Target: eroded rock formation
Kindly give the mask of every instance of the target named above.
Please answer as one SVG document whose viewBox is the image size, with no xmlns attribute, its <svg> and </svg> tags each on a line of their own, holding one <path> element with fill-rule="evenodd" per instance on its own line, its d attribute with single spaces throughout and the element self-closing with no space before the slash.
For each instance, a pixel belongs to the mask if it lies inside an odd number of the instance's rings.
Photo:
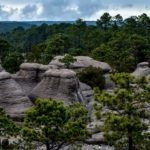
<svg viewBox="0 0 150 150">
<path fill-rule="evenodd" d="M 139 78 L 145 76 L 149 76 L 150 75 L 150 71 L 149 64 L 148 62 L 141 62 L 143 63 L 139 63 L 137 66 L 136 70 L 132 73 L 135 77 Z"/>
<path fill-rule="evenodd" d="M 30 95 L 29 94 L 32 90 L 42 79 L 45 72 L 46 71 L 50 68 L 48 65 L 44 65 L 35 63 L 25 63 L 21 64 L 19 72 L 17 72 L 17 74 L 12 77 L 17 81 L 15 82 L 18 82 L 26 94 L 26 95 Z"/>
<path fill-rule="evenodd" d="M 66 69 L 49 69 L 44 75 L 44 77 L 42 81 L 34 88 L 30 94 L 30 98 L 32 99 L 39 98 L 52 98 L 56 100 L 63 100 L 65 103 L 76 102 L 74 101 L 84 103 L 84 98 L 80 89 L 79 82 L 77 78 L 76 77 L 76 73 L 73 71 Z"/>
<path fill-rule="evenodd" d="M 77 60 L 69 67 L 72 69 L 76 72 L 77 72 L 83 69 L 83 68 L 87 68 L 87 67 L 91 66 L 95 67 L 100 68 L 105 72 L 110 72 L 111 70 L 111 68 L 107 63 L 103 62 L 97 61 L 89 57 L 85 56 L 76 56 L 78 57 L 73 57 Z M 59 60 L 63 58 L 65 56 L 56 56 L 50 63 L 50 65 L 54 65 L 58 67 L 59 68 L 65 68 L 65 65 L 59 61 Z"/>
<path fill-rule="evenodd" d="M 19 121 L 23 119 L 25 111 L 31 107 L 32 105 L 31 101 L 29 99 L 22 90 L 18 83 L 13 79 L 12 79 L 10 74 L 6 72 L 0 72 L 0 106 L 4 108 L 7 113 L 15 120 Z"/>
</svg>

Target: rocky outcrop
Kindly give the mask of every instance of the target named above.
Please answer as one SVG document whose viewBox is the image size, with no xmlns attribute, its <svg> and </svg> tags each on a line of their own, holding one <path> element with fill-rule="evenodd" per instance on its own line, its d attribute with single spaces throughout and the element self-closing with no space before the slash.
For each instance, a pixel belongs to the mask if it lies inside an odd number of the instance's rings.
<svg viewBox="0 0 150 150">
<path fill-rule="evenodd" d="M 0 72 L 0 106 L 3 107 L 6 112 L 15 120 L 19 121 L 23 119 L 25 111 L 32 106 L 32 104 L 28 97 L 25 94 L 21 89 L 21 88 L 17 82 L 13 79 L 12 79 L 10 74 L 6 72 Z"/>
<path fill-rule="evenodd" d="M 137 66 L 136 70 L 132 73 L 135 77 L 139 78 L 145 76 L 149 76 L 150 75 L 150 71 L 149 64 L 148 62 L 141 62 L 143 63 L 139 63 Z"/>
<path fill-rule="evenodd" d="M 91 66 L 95 67 L 100 68 L 105 72 L 110 72 L 111 70 L 111 68 L 107 63 L 103 62 L 97 61 L 89 57 L 85 56 L 76 56 L 78 57 L 73 57 L 77 60 L 69 67 L 72 69 L 76 72 L 78 72 L 84 68 L 86 68 L 90 66 Z M 59 60 L 63 58 L 65 56 L 56 56 L 50 63 L 50 65 L 53 65 L 58 67 L 59 68 L 65 68 L 65 65 L 59 61 Z"/>
<path fill-rule="evenodd" d="M 46 71 L 52 66 L 45 65 L 34 63 L 25 63 L 21 64 L 19 72 L 17 72 L 17 74 L 12 77 L 16 80 L 17 84 L 18 82 L 26 94 L 26 95 L 30 95 L 29 94 L 33 89 L 42 79 L 45 72 Z"/>
<path fill-rule="evenodd" d="M 81 82 L 79 83 L 81 91 L 86 101 L 85 103 L 87 104 L 91 103 L 89 102 L 94 100 L 94 93 L 91 87 L 88 85 L 84 83 Z"/>
<path fill-rule="evenodd" d="M 79 82 L 77 78 L 76 77 L 76 73 L 73 71 L 66 69 L 49 69 L 44 75 L 44 77 L 42 81 L 32 90 L 29 97 L 33 100 L 37 98 L 51 98 L 57 100 L 61 100 L 67 104 L 68 104 L 75 101 L 78 102 L 84 103 L 85 101 L 79 86 Z"/>
<path fill-rule="evenodd" d="M 33 88 L 37 85 L 39 81 L 38 74 L 38 69 L 40 66 L 39 64 L 31 63 L 23 63 L 20 67 L 19 73 L 18 71 L 17 74 L 12 77 L 16 80 L 16 81 L 21 87 L 26 94 L 27 96 L 30 93 Z"/>
</svg>

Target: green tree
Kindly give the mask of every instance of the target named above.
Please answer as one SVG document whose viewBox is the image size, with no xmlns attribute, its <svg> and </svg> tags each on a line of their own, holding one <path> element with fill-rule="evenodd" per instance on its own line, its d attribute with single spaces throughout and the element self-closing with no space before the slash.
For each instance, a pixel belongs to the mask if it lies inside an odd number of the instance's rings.
<svg viewBox="0 0 150 150">
<path fill-rule="evenodd" d="M 69 43 L 68 45 L 68 40 L 67 36 L 66 36 L 62 34 L 56 34 L 47 40 L 47 48 L 46 46 L 45 52 L 51 56 L 66 54 L 64 53 L 68 51 L 67 50 Z"/>
<path fill-rule="evenodd" d="M 118 14 L 114 17 L 113 18 L 113 27 L 112 25 L 113 29 L 114 30 L 119 28 L 117 27 L 121 27 L 123 24 L 123 17 L 119 14 Z"/>
<path fill-rule="evenodd" d="M 91 52 L 91 56 L 95 59 L 106 62 L 111 65 L 113 69 L 117 72 L 132 72 L 134 70 L 137 63 L 135 63 L 134 50 L 132 48 L 129 35 L 122 33 L 118 33 L 116 36 L 112 37 L 110 41 L 108 43 L 104 44 L 102 44 Z"/>
<path fill-rule="evenodd" d="M 137 27 L 138 22 L 137 24 L 137 18 L 138 20 L 137 16 L 132 16 L 124 20 L 125 23 L 123 27 L 125 33 L 126 32 L 130 34 L 134 34 L 138 32 L 138 27 L 137 29 L 138 25 Z"/>
<path fill-rule="evenodd" d="M 96 87 L 100 87 L 98 88 L 103 89 L 105 85 L 105 80 L 104 78 L 102 69 L 90 66 L 91 67 L 88 67 L 84 69 L 76 75 L 78 76 L 78 77 L 80 81 L 87 84 L 93 88 Z"/>
<path fill-rule="evenodd" d="M 67 67 L 65 68 L 70 68 L 71 63 L 74 63 L 76 60 L 72 55 L 68 54 L 66 54 L 63 58 L 59 60 L 60 62 L 65 63 L 63 64 Z"/>
<path fill-rule="evenodd" d="M 8 141 L 11 137 L 15 137 L 15 136 L 19 135 L 19 130 L 20 130 L 19 128 L 11 118 L 5 113 L 4 109 L 0 107 L 0 142 L 2 141 L 2 143 L 0 143 L 0 150 L 2 148 L 4 148 L 4 150 L 7 146 L 7 149 L 9 145 L 9 141 Z M 5 137 L 5 140 L 2 139 Z"/>
<path fill-rule="evenodd" d="M 1 38 L 0 39 L 0 58 L 2 62 L 3 60 L 7 54 L 12 48 L 12 47 L 9 43 L 9 42 Z"/>
<path fill-rule="evenodd" d="M 139 32 L 141 35 L 145 35 L 147 39 L 149 39 L 150 31 L 150 24 L 149 26 L 150 22 L 150 19 L 148 15 L 144 13 L 142 15 L 138 16 L 138 24 Z"/>
<path fill-rule="evenodd" d="M 134 56 L 135 62 L 135 64 L 140 63 L 138 62 L 146 61 L 146 53 L 149 53 L 150 50 L 150 46 L 147 39 L 139 35 L 135 34 L 131 35 L 129 38 L 130 46 L 132 50 Z"/>
<path fill-rule="evenodd" d="M 48 60 L 48 63 L 45 55 L 47 54 L 46 53 L 45 50 L 47 45 L 45 44 L 47 43 L 41 43 L 37 45 L 36 45 L 31 48 L 31 50 L 27 55 L 27 61 L 29 62 L 33 62 L 45 64 L 49 63 L 51 59 L 50 57 Z"/>
<path fill-rule="evenodd" d="M 115 146 L 116 150 L 124 149 L 133 150 L 148 150 L 150 145 L 150 134 L 147 132 L 150 124 L 150 120 L 149 119 L 150 115 L 147 108 L 148 105 L 147 105 L 150 101 L 150 87 L 147 83 L 146 79 L 144 77 L 140 79 L 136 79 L 131 75 L 126 73 L 122 73 L 120 74 L 116 74 L 111 76 L 112 81 L 116 84 L 117 88 L 113 93 L 109 93 L 105 91 L 100 92 L 97 88 L 95 92 L 96 99 L 98 103 L 96 106 L 98 113 L 100 108 L 101 112 L 101 117 L 104 117 L 104 124 L 101 128 L 101 129 L 104 133 L 104 137 L 106 142 L 111 145 Z M 107 108 L 112 111 L 106 111 L 106 110 L 102 112 L 102 108 Z"/>
<path fill-rule="evenodd" d="M 14 136 L 18 134 L 19 128 L 17 126 L 10 117 L 10 116 L 5 113 L 4 109 L 0 107 L 0 137 L 4 136 L 5 137 L 9 138 L 10 136 Z"/>
<path fill-rule="evenodd" d="M 64 106 L 62 102 L 57 101 L 53 101 L 50 99 L 44 100 L 38 99 L 36 102 L 36 106 L 32 107 L 27 113 L 25 119 L 24 128 L 23 126 L 22 133 L 23 139 L 28 142 L 37 142 L 41 143 L 45 145 L 47 150 L 58 150 L 63 147 L 69 144 L 72 144 L 77 141 L 82 141 L 86 138 L 87 138 L 89 134 L 86 128 L 86 124 L 88 120 L 87 117 L 87 111 L 84 106 L 78 103 L 70 105 L 71 106 Z"/>
<path fill-rule="evenodd" d="M 112 18 L 109 13 L 105 12 L 100 18 L 101 19 L 98 19 L 96 23 L 97 23 L 97 26 L 102 28 L 106 30 L 106 28 L 107 30 L 109 26 L 110 28 L 111 22 L 111 18 Z"/>
<path fill-rule="evenodd" d="M 2 65 L 8 72 L 13 73 L 17 72 L 19 69 L 20 64 L 22 64 L 24 60 L 24 58 L 21 53 L 20 53 L 16 51 L 17 52 L 11 52 L 7 54 L 2 62 Z"/>
</svg>

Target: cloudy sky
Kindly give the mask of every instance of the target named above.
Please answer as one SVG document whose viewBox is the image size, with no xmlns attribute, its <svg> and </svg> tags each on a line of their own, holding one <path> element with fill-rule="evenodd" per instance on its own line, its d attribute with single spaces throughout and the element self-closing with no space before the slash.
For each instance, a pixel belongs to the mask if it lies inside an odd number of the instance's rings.
<svg viewBox="0 0 150 150">
<path fill-rule="evenodd" d="M 79 18 L 82 18 L 88 20 L 95 20 L 99 18 L 104 12 L 109 12 L 112 16 L 117 14 L 121 14 L 124 18 L 135 15 L 139 15 L 143 13 L 148 13 L 146 14 L 150 15 L 150 0 L 0 0 L 0 21 L 8 20 L 12 21 L 16 21 L 39 20 L 70 20 L 75 20 Z"/>
</svg>

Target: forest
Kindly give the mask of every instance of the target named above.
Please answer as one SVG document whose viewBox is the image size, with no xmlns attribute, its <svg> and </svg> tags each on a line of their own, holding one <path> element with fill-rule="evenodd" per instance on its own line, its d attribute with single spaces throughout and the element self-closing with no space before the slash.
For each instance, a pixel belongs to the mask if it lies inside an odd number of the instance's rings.
<svg viewBox="0 0 150 150">
<path fill-rule="evenodd" d="M 121 15 L 112 16 L 111 17 L 109 13 L 105 13 L 97 20 L 96 25 L 87 25 L 85 21 L 81 19 L 76 20 L 74 24 L 65 23 L 49 25 L 43 24 L 40 26 L 33 25 L 30 29 L 25 29 L 22 27 L 18 27 L 14 29 L 10 32 L 0 34 L 0 45 L 1 49 L 0 53 L 1 59 L 3 66 L 11 72 L 16 72 L 21 62 L 25 60 L 28 62 L 35 62 L 39 63 L 48 64 L 54 56 L 59 55 L 69 54 L 73 56 L 81 55 L 93 57 L 95 59 L 101 61 L 106 62 L 111 65 L 116 72 L 132 72 L 135 68 L 138 63 L 145 61 L 149 61 L 150 57 L 150 20 L 149 16 L 145 14 L 138 16 L 132 16 L 124 20 Z"/>
</svg>

